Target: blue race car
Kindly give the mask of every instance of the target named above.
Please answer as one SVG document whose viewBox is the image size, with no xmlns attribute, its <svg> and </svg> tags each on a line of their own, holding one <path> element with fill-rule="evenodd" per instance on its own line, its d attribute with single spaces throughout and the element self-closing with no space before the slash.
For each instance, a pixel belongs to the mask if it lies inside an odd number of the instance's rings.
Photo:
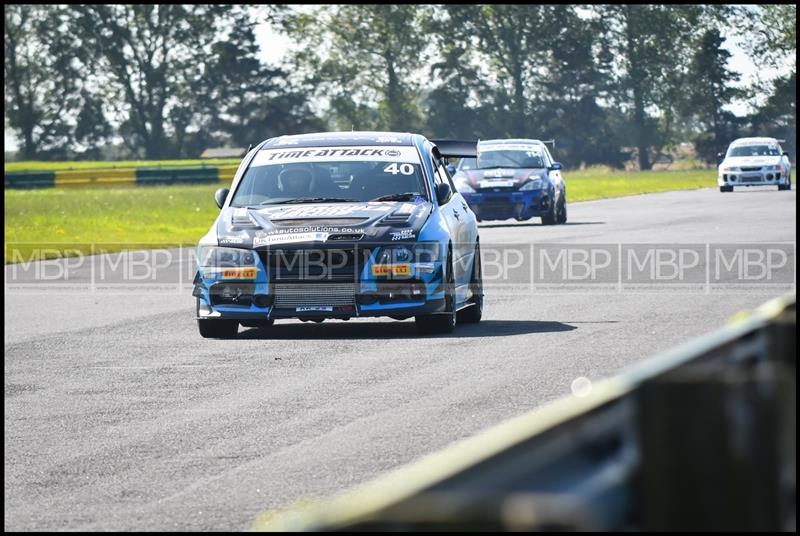
<svg viewBox="0 0 800 536">
<path fill-rule="evenodd" d="M 514 218 L 520 221 L 540 216 L 543 224 L 550 225 L 567 222 L 566 187 L 560 171 L 563 165 L 554 161 L 545 144 L 539 140 L 523 139 L 481 140 L 477 146 L 477 158 L 463 158 L 459 163 L 454 178 L 458 190 L 466 200 L 480 221 Z"/>
<path fill-rule="evenodd" d="M 444 158 L 475 157 L 475 142 L 431 142 L 421 135 L 384 132 L 348 132 L 284 136 L 265 140 L 246 155 L 234 177 L 231 188 L 217 190 L 215 199 L 222 212 L 198 245 L 198 270 L 194 282 L 199 332 L 203 337 L 234 338 L 240 324 L 246 327 L 267 327 L 276 319 L 289 318 L 319 322 L 328 319 L 387 316 L 397 319 L 414 317 L 421 332 L 445 333 L 453 330 L 457 322 L 479 322 L 482 316 L 483 292 L 478 231 L 475 216 L 454 186 Z"/>
</svg>

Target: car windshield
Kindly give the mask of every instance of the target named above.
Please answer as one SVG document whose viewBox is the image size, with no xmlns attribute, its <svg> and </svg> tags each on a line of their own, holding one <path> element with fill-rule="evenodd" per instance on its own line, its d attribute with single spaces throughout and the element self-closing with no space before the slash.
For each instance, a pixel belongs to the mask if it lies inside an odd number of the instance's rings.
<svg viewBox="0 0 800 536">
<path fill-rule="evenodd" d="M 542 153 L 537 148 L 529 147 L 507 149 L 479 148 L 479 152 L 477 161 L 479 169 L 495 168 L 499 167 L 516 168 L 541 168 L 545 167 Z"/>
<path fill-rule="evenodd" d="M 459 163 L 457 167 L 458 170 L 468 170 L 473 169 L 477 167 L 477 158 L 462 158 Z"/>
<path fill-rule="evenodd" d="M 731 147 L 727 156 L 734 157 L 771 156 L 780 156 L 780 151 L 777 146 L 769 145 L 746 145 L 742 146 Z"/>
<path fill-rule="evenodd" d="M 231 204 L 236 207 L 247 206 L 294 203 L 389 201 L 423 201 L 429 199 L 423 178 L 418 154 L 415 148 L 410 146 L 368 146 L 364 147 L 328 147 L 265 149 L 256 155 L 238 186 Z"/>
</svg>

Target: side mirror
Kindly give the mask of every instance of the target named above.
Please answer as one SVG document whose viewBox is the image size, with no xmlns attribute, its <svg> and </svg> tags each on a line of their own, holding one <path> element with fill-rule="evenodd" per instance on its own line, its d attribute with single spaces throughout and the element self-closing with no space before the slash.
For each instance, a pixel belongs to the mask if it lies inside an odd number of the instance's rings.
<svg viewBox="0 0 800 536">
<path fill-rule="evenodd" d="M 721 164 L 725 157 L 724 153 L 720 152 L 716 154 L 717 158 L 717 163 L 718 165 Z"/>
<path fill-rule="evenodd" d="M 558 162 L 553 162 L 551 166 L 548 168 L 552 171 L 555 171 L 560 170 L 563 168 L 562 164 Z"/>
<path fill-rule="evenodd" d="M 451 176 L 455 174 L 456 172 L 456 167 L 452 164 L 448 164 L 446 167 L 446 168 L 448 172 Z"/>
<path fill-rule="evenodd" d="M 221 209 L 229 193 L 229 189 L 225 188 L 221 188 L 216 191 L 214 196 L 217 206 Z"/>
<path fill-rule="evenodd" d="M 445 204 L 449 199 L 452 193 L 452 191 L 449 184 L 445 183 L 441 183 L 436 186 L 436 195 L 439 205 Z"/>
<path fill-rule="evenodd" d="M 782 155 L 787 157 L 787 158 L 789 157 L 789 153 L 785 151 L 782 154 Z"/>
</svg>

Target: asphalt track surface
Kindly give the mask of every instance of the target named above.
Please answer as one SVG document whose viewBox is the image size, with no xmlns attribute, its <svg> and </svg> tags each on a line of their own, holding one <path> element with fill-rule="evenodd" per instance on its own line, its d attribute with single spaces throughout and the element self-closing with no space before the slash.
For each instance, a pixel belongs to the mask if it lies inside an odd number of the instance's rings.
<svg viewBox="0 0 800 536">
<path fill-rule="evenodd" d="M 322 324 L 281 321 L 268 330 L 240 329 L 238 341 L 202 340 L 193 321 L 194 305 L 187 282 L 165 289 L 144 290 L 95 287 L 88 293 L 82 285 L 92 278 L 85 266 L 74 267 L 71 286 L 28 288 L 29 278 L 5 268 L 5 530 L 247 530 L 258 513 L 348 488 L 559 397 L 570 396 L 570 384 L 579 376 L 594 380 L 615 374 L 656 353 L 720 327 L 737 311 L 757 306 L 787 289 L 725 280 L 720 288 L 685 289 L 662 284 L 647 290 L 632 288 L 574 290 L 534 287 L 523 273 L 508 284 L 488 283 L 484 319 L 479 325 L 461 325 L 449 336 L 419 336 L 412 321 L 377 320 L 327 321 Z M 795 265 L 796 195 L 769 188 L 722 194 L 715 190 L 667 193 L 571 204 L 567 226 L 543 227 L 537 222 L 486 222 L 479 231 L 486 245 L 609 244 L 788 244 L 790 267 Z"/>
</svg>

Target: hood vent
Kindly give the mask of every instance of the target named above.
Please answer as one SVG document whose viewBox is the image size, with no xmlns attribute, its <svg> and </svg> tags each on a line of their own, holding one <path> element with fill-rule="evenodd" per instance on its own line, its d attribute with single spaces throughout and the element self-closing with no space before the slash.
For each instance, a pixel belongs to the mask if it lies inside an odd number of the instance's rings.
<svg viewBox="0 0 800 536">
<path fill-rule="evenodd" d="M 272 219 L 271 221 L 274 225 L 284 227 L 293 227 L 314 225 L 315 226 L 325 225 L 328 226 L 339 226 L 360 225 L 368 220 L 364 218 L 338 218 L 312 219 L 307 218 L 303 219 Z"/>
<path fill-rule="evenodd" d="M 358 241 L 362 239 L 364 235 L 363 233 L 338 233 L 329 235 L 327 242 L 336 241 Z"/>
<path fill-rule="evenodd" d="M 261 228 L 258 224 L 251 219 L 248 208 L 241 207 L 234 210 L 231 215 L 231 225 L 238 228 Z"/>
<path fill-rule="evenodd" d="M 387 216 L 378 222 L 378 224 L 383 225 L 395 225 L 404 224 L 408 222 L 410 218 L 411 214 L 407 213 L 394 213 Z"/>
</svg>

